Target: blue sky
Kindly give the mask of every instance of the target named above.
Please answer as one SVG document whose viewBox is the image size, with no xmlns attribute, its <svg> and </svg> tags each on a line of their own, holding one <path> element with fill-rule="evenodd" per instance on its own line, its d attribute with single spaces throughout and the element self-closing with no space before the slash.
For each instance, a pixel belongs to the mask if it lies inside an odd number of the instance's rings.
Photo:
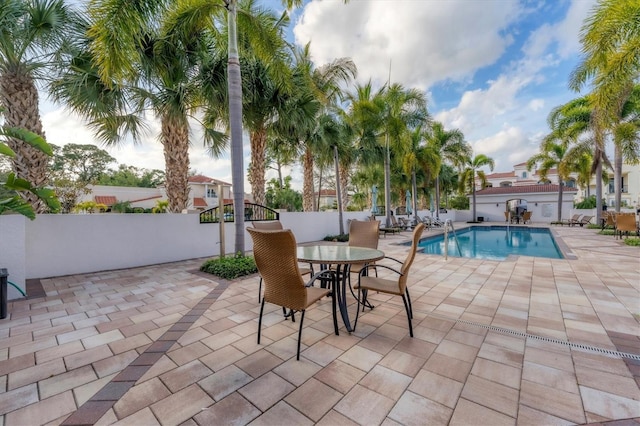
<svg viewBox="0 0 640 426">
<path fill-rule="evenodd" d="M 568 90 L 568 76 L 579 61 L 579 30 L 596 0 L 351 0 L 346 6 L 342 0 L 312 0 L 293 12 L 288 38 L 301 45 L 311 42 L 311 53 L 318 66 L 340 57 L 352 57 L 358 68 L 358 83 L 370 80 L 378 87 L 387 80 L 391 62 L 391 81 L 425 91 L 428 98 L 428 107 L 432 116 L 449 128 L 459 128 L 476 153 L 494 157 L 497 171 L 510 171 L 514 165 L 525 161 L 536 152 L 541 138 L 548 132 L 546 118 L 550 110 L 580 95 Z M 43 120 L 48 140 L 55 144 L 92 142 L 93 136 L 80 122 L 61 108 L 44 101 Z M 141 145 L 126 144 L 108 150 L 119 162 L 139 167 L 164 169 L 162 150 L 157 140 L 158 125 L 151 116 L 151 131 Z M 228 157 L 215 160 L 207 157 L 199 141 L 195 140 L 191 152 L 191 167 L 208 176 L 231 181 Z M 275 10 L 283 8 L 279 0 L 264 0 L 262 4 Z M 296 167 L 291 172 L 297 187 L 301 187 L 300 169 Z M 245 168 L 249 161 L 248 138 L 245 138 Z"/>
</svg>

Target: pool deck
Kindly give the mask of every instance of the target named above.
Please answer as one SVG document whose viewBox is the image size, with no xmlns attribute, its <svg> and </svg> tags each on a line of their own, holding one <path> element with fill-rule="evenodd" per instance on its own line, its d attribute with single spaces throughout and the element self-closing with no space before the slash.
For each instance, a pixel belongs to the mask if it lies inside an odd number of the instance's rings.
<svg viewBox="0 0 640 426">
<path fill-rule="evenodd" d="M 612 236 L 599 236 L 596 230 L 577 227 L 552 227 L 576 259 L 549 259 L 521 256 L 498 261 L 417 255 L 409 279 L 414 312 L 414 338 L 410 338 L 401 298 L 371 295 L 376 308 L 360 317 L 356 332 L 332 335 L 331 300 L 325 299 L 307 311 L 303 331 L 301 361 L 295 361 L 298 322 L 285 321 L 278 307 L 266 305 L 261 345 L 256 345 L 258 275 L 230 282 L 197 272 L 202 259 L 130 269 L 44 279 L 40 281 L 46 295 L 9 303 L 9 318 L 0 321 L 0 426 L 57 424 L 204 425 L 307 425 L 390 425 L 542 425 L 588 424 L 640 425 L 640 247 L 627 247 Z M 390 256 L 403 259 L 410 231 L 380 238 L 380 249 Z"/>
</svg>

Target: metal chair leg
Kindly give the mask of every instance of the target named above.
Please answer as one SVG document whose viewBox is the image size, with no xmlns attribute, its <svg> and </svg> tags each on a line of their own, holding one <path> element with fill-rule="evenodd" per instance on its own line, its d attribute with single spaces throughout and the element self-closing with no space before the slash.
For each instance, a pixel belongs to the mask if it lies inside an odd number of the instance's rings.
<svg viewBox="0 0 640 426">
<path fill-rule="evenodd" d="M 410 337 L 413 337 L 412 321 L 410 311 L 410 309 L 406 298 L 405 295 L 402 295 L 402 297 L 405 307 L 407 315 L 408 323 L 409 325 Z"/>
<path fill-rule="evenodd" d="M 264 298 L 262 298 L 260 313 L 259 318 L 259 324 L 257 336 L 257 343 L 260 344 L 261 332 L 261 325 L 262 321 L 263 313 L 265 302 Z"/>
<path fill-rule="evenodd" d="M 408 288 L 408 286 L 405 290 L 407 298 L 409 308 L 411 316 L 411 319 L 413 319 L 413 315 L 412 306 L 411 300 Z"/>
<path fill-rule="evenodd" d="M 263 279 L 264 278 L 260 277 L 259 284 L 258 301 L 259 304 L 261 301 L 261 291 Z"/>
<path fill-rule="evenodd" d="M 301 338 L 303 323 L 305 313 L 305 309 L 301 311 L 300 326 L 298 336 L 297 355 L 297 360 L 301 359 L 300 358 Z"/>
</svg>

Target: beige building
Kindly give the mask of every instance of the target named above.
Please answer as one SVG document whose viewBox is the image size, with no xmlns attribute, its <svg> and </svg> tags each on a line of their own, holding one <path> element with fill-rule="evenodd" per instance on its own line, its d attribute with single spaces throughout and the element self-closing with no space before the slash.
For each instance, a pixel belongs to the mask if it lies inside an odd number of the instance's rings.
<svg viewBox="0 0 640 426">
<path fill-rule="evenodd" d="M 150 188 L 128 187 L 96 185 L 91 185 L 87 188 L 91 191 L 78 201 L 93 201 L 110 207 L 119 202 L 128 201 L 132 208 L 140 208 L 149 209 L 155 207 L 158 200 L 167 200 L 165 187 Z M 188 211 L 199 211 L 218 206 L 219 200 L 219 185 L 222 185 L 223 204 L 232 203 L 231 184 L 216 179 L 201 175 L 196 175 L 189 178 L 189 194 Z M 245 202 L 252 198 L 245 194 Z"/>
</svg>

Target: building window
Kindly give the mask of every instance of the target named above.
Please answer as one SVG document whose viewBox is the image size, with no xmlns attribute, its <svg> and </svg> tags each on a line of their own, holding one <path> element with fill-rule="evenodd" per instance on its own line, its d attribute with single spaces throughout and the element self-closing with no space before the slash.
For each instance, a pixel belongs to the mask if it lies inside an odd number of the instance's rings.
<svg viewBox="0 0 640 426">
<path fill-rule="evenodd" d="M 522 173 L 522 178 L 527 178 L 527 173 L 528 172 L 524 171 Z"/>
<path fill-rule="evenodd" d="M 500 182 L 500 187 L 511 187 L 512 185 L 512 183 L 510 181 Z"/>
<path fill-rule="evenodd" d="M 207 191 L 206 197 L 209 198 L 217 198 L 217 195 L 215 189 L 210 189 L 210 187 Z"/>
<path fill-rule="evenodd" d="M 576 187 L 576 183 L 575 179 L 569 179 L 569 180 L 565 182 L 565 186 L 569 187 L 570 188 L 574 188 Z"/>
</svg>

